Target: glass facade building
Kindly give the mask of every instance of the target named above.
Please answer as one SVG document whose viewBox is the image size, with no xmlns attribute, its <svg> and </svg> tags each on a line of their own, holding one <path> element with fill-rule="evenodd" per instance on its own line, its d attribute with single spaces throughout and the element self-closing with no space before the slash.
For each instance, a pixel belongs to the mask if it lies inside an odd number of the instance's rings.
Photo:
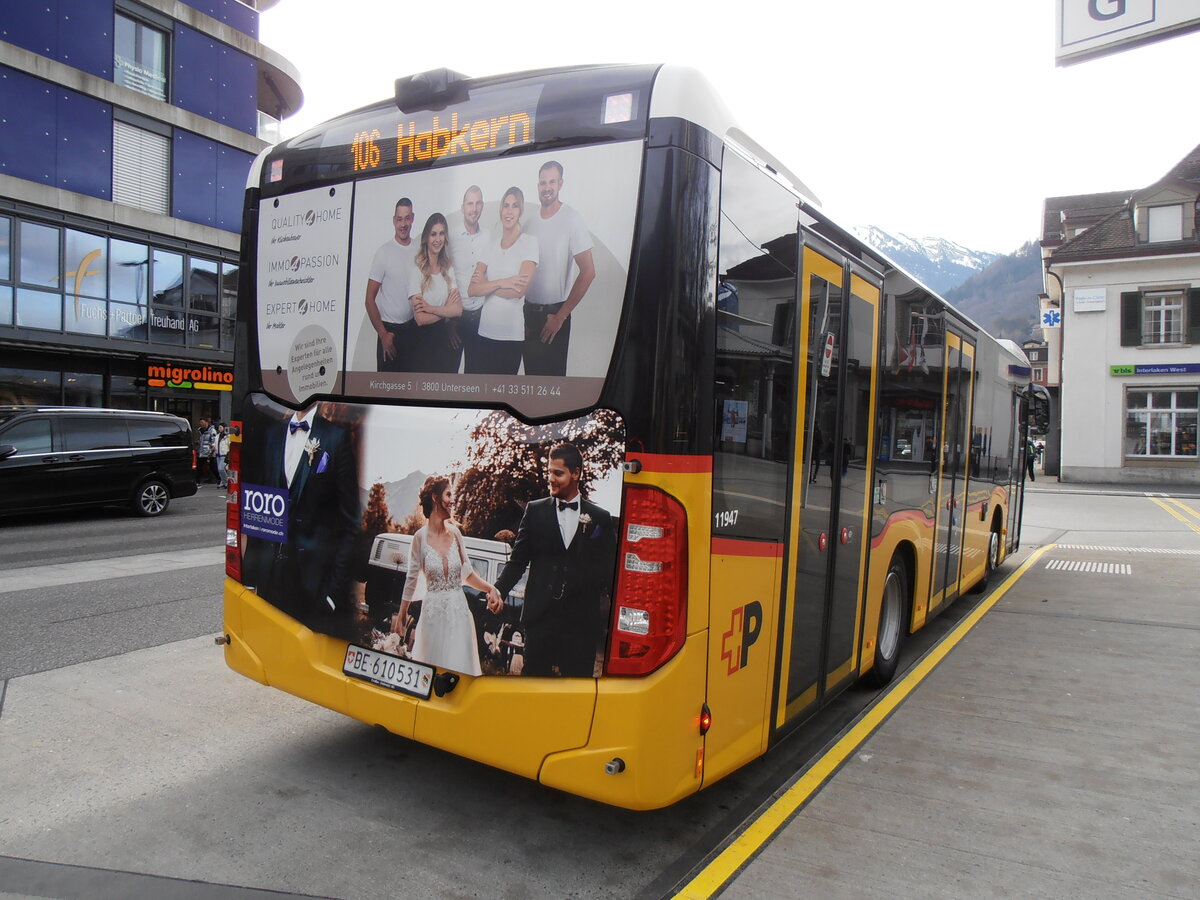
<svg viewBox="0 0 1200 900">
<path fill-rule="evenodd" d="M 202 415 L 228 418 L 229 396 L 223 377 L 174 381 L 159 377 L 163 368 L 225 374 L 232 370 L 242 198 L 246 176 L 255 155 L 275 137 L 273 126 L 298 108 L 303 98 L 293 66 L 257 40 L 259 10 L 271 2 L 249 4 L 233 0 L 184 0 L 184 8 L 168 0 L 61 0 L 49 5 L 11 4 L 0 13 L 0 107 L 22 111 L 0 122 L 0 403 L 38 403 L 160 409 L 196 419 Z"/>
</svg>

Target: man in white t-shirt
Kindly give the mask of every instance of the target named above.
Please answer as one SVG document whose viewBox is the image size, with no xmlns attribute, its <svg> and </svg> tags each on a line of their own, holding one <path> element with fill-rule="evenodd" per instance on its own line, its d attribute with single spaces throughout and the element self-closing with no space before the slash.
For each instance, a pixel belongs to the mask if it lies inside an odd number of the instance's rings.
<svg viewBox="0 0 1200 900">
<path fill-rule="evenodd" d="M 377 372 L 408 371 L 406 364 L 411 358 L 412 332 L 415 328 L 409 290 L 411 274 L 415 267 L 414 258 L 420 245 L 410 237 L 415 215 L 410 198 L 401 198 L 396 204 L 393 217 L 394 236 L 377 249 L 371 265 L 365 298 L 366 311 L 372 327 L 377 335 Z"/>
<path fill-rule="evenodd" d="M 525 315 L 526 335 L 523 349 L 524 371 L 526 375 L 565 375 L 570 334 L 570 315 L 582 300 L 595 276 L 591 236 L 579 212 L 561 201 L 559 196 L 563 183 L 563 167 L 557 161 L 548 161 L 540 167 L 538 182 L 539 212 L 523 223 L 524 231 L 536 237 L 539 243 L 540 261 L 525 298 Z"/>
<path fill-rule="evenodd" d="M 491 232 L 479 225 L 484 206 L 483 194 L 479 186 L 473 185 L 464 192 L 461 209 L 463 217 L 463 227 L 451 236 L 449 248 L 463 304 L 463 312 L 460 318 L 450 319 L 452 346 L 463 351 L 465 358 L 464 372 L 468 374 L 479 373 L 477 346 L 480 314 L 485 298 L 481 296 L 473 297 L 468 295 L 467 288 L 485 249 L 491 241 Z"/>
</svg>

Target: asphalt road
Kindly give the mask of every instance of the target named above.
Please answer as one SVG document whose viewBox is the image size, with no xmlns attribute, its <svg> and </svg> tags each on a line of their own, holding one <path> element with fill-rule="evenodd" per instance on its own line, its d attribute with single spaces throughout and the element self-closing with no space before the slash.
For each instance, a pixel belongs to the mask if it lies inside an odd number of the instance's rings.
<svg viewBox="0 0 1200 900">
<path fill-rule="evenodd" d="M 0 681 L 219 631 L 221 627 L 221 596 L 225 510 L 223 496 L 215 486 L 203 486 L 193 498 L 176 498 L 164 516 L 146 520 L 119 509 L 0 519 L 0 612 L 5 626 L 0 631 Z M 132 568 L 140 574 L 112 576 Z M 55 579 L 57 566 L 68 570 Z M 171 569 L 172 560 L 186 565 Z M 209 564 L 198 564 L 211 555 Z"/>
</svg>

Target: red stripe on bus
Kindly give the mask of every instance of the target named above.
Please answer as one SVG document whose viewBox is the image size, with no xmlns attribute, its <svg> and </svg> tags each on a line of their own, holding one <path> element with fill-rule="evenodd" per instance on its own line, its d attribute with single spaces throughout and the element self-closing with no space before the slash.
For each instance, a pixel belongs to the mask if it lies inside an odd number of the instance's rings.
<svg viewBox="0 0 1200 900">
<path fill-rule="evenodd" d="M 727 538 L 714 538 L 711 543 L 711 550 L 713 554 L 769 558 L 783 558 L 783 547 L 782 543 L 743 540 Z"/>
<path fill-rule="evenodd" d="M 644 471 L 658 473 L 712 473 L 712 458 L 707 456 L 692 456 L 657 454 L 637 452 L 627 452 L 626 457 L 627 461 L 637 460 L 641 464 Z"/>
</svg>

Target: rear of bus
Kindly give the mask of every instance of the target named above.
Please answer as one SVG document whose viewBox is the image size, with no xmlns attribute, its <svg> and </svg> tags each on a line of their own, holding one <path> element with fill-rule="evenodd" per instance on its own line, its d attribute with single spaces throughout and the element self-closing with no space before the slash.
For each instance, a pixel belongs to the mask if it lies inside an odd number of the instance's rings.
<svg viewBox="0 0 1200 900">
<path fill-rule="evenodd" d="M 688 795 L 704 785 L 709 657 L 708 615 L 717 231 L 723 113 L 693 76 L 654 67 L 604 67 L 462 81 L 443 71 L 397 82 L 397 98 L 344 116 L 262 154 L 251 175 L 246 204 L 235 392 L 242 432 L 229 516 L 225 618 L 227 663 L 241 674 L 389 731 L 587 797 L 629 808 L 656 808 Z M 522 234 L 537 236 L 542 284 L 524 296 L 543 322 L 563 308 L 585 267 L 593 277 L 554 341 L 566 346 L 565 370 L 533 375 L 530 348 L 514 375 L 474 345 L 487 330 L 490 341 L 515 343 L 511 297 L 472 295 L 470 260 L 500 274 L 508 232 L 501 211 L 515 187 L 523 194 Z M 393 301 L 397 247 L 417 246 L 442 213 L 464 314 L 414 326 Z M 413 543 L 428 519 L 419 494 L 440 475 L 453 495 L 451 513 L 479 577 L 506 588 L 501 609 L 477 586 L 447 594 L 440 578 L 414 577 Z M 582 460 L 582 500 L 558 554 L 540 549 L 557 446 L 571 445 Z M 547 176 L 574 219 L 569 238 L 539 223 Z M 747 757 L 766 747 L 765 716 L 741 711 L 748 724 Z M 474 247 L 470 203 L 478 198 L 488 247 Z M 590 672 L 546 650 L 582 646 Z M 408 245 L 399 240 L 400 217 L 412 218 Z M 549 674 L 530 674 L 535 659 L 548 660 Z M 385 348 L 378 321 L 396 338 Z"/>
</svg>

